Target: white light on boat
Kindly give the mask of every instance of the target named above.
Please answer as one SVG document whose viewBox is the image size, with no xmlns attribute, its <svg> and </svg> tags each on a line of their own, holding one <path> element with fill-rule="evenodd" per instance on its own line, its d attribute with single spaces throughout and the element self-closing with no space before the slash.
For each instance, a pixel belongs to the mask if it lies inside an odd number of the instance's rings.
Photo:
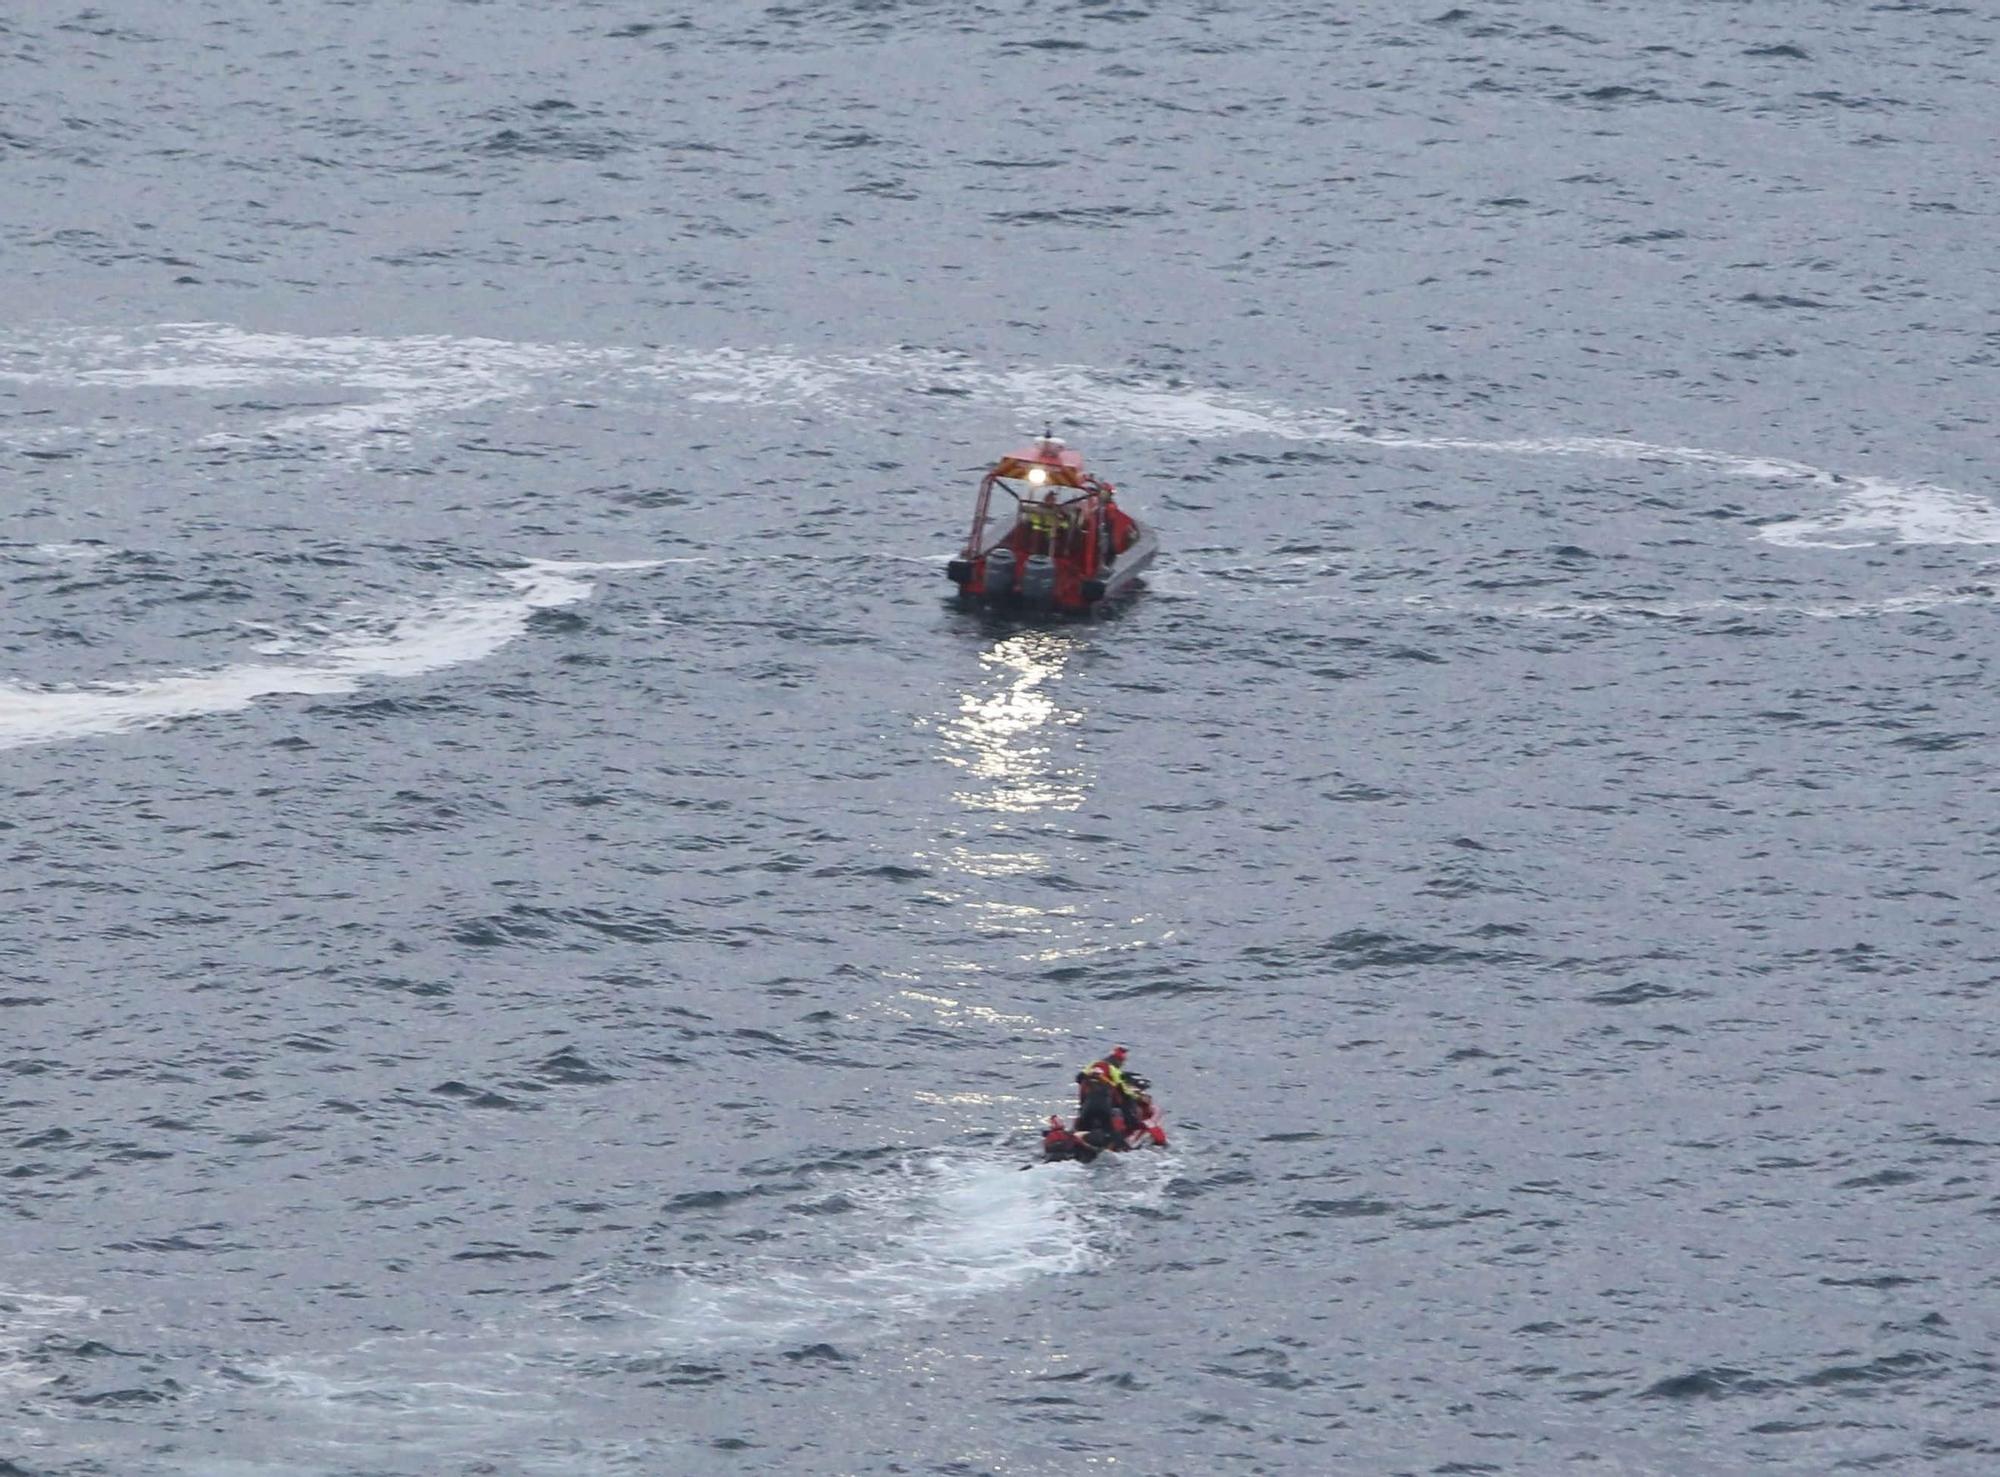
<svg viewBox="0 0 2000 1477">
<path fill-rule="evenodd" d="M 1038 466 L 1029 468 L 1027 475 L 1027 480 L 1032 483 L 1038 485 L 1046 483 L 1048 475 L 1046 470 Z"/>
</svg>

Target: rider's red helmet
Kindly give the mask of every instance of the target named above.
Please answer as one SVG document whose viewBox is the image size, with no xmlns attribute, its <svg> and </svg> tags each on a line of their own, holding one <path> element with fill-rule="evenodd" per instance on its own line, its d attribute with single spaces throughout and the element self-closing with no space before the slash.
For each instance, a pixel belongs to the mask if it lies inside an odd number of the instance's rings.
<svg viewBox="0 0 2000 1477">
<path fill-rule="evenodd" d="M 1110 1060 L 1121 1063 L 1126 1059 L 1128 1052 L 1124 1046 L 1118 1045 L 1113 1048 L 1109 1055 Z"/>
</svg>

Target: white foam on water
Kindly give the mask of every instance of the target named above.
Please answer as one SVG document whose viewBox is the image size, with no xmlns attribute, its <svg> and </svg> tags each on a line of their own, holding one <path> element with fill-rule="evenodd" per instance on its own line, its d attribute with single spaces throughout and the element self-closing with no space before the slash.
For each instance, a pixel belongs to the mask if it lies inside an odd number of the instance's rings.
<svg viewBox="0 0 2000 1477">
<path fill-rule="evenodd" d="M 1258 603 L 1280 598 L 1288 605 L 1319 603 L 1357 609 L 1391 609 L 1549 622 L 1640 622 L 1684 618 L 1797 616 L 1827 621 L 1924 613 L 1949 607 L 2000 604 L 2000 576 L 1981 570 L 1976 577 L 1993 579 L 1993 585 L 1922 588 L 1890 596 L 1827 600 L 1791 600 L 1718 597 L 1694 599 L 1631 597 L 1510 602 L 1459 598 L 1429 593 L 1369 596 L 1338 588 L 1301 589 L 1290 583 L 1267 582 L 1260 587 L 1230 588 L 1231 581 L 1200 593 L 1209 602 Z M 1213 575 L 1182 569 L 1170 581 L 1149 577 L 1149 587 L 1169 593 L 1185 593 L 1189 584 L 1217 584 Z"/>
<path fill-rule="evenodd" d="M 370 680 L 422 675 L 487 658 L 524 633 L 535 611 L 577 603 L 593 593 L 594 584 L 581 576 L 594 571 L 645 568 L 651 561 L 594 564 L 536 561 L 497 576 L 511 594 L 453 594 L 402 612 L 380 613 L 361 622 L 357 633 L 321 641 L 315 649 L 295 639 L 268 643 L 304 656 L 287 663 L 244 663 L 206 672 L 182 672 L 142 681 L 73 688 L 0 685 L 0 749 L 123 733 L 184 719 L 244 710 L 264 698 L 282 695 L 335 695 L 351 693 Z"/>
<path fill-rule="evenodd" d="M 1002 375 L 999 386 L 1019 399 L 1022 414 L 1033 417 L 1059 405 L 1066 417 L 1101 421 L 1126 428 L 1203 437 L 1257 435 L 1302 442 L 1362 445 L 1389 450 L 1436 451 L 1482 455 L 1653 463 L 1709 470 L 1726 476 L 1834 490 L 1841 500 L 1830 511 L 1762 525 L 1758 536 L 1781 546 L 1844 547 L 1890 540 L 1912 544 L 2000 544 L 2000 509 L 1989 498 L 1932 483 L 1845 475 L 1793 459 L 1725 452 L 1618 437 L 1586 436 L 1479 438 L 1375 430 L 1338 408 L 1302 413 L 1257 398 L 1216 391 L 1111 384 L 1077 367 L 1056 367 Z"/>
<path fill-rule="evenodd" d="M 360 1426 L 365 1440 L 379 1435 L 383 1420 L 399 1413 L 420 1417 L 423 1427 L 448 1426 L 481 1431 L 493 1424 L 533 1419 L 557 1408 L 554 1393 L 530 1390 L 534 1378 L 524 1374 L 516 1336 L 488 1330 L 464 1335 L 416 1334 L 367 1340 L 342 1354 L 280 1357 L 237 1372 L 237 1377 L 298 1404 L 313 1407 L 328 1424 Z"/>
<path fill-rule="evenodd" d="M 1581 602 L 1563 601 L 1506 606 L 1428 601 L 1422 603 L 1493 615 L 1550 621 L 1633 620 L 1723 616 L 1755 618 L 1786 614 L 1827 621 L 1924 613 L 1946 607 L 2000 603 L 2000 588 L 1970 589 L 1956 587 L 1919 590 L 1882 598 L 1835 601 L 1790 601 L 1727 599 L 1679 600 L 1629 599 Z"/>
<path fill-rule="evenodd" d="M 669 385 L 694 404 L 837 408 L 845 384 L 881 376 L 883 366 L 861 358 L 806 356 L 787 350 L 655 349 L 437 336 L 315 336 L 251 331 L 220 323 L 175 323 L 129 332 L 81 330 L 27 347 L 0 340 L 0 381 L 133 389 L 257 391 L 263 400 L 286 394 L 341 402 L 276 415 L 249 430 L 233 427 L 200 438 L 202 444 L 230 444 L 258 438 L 322 440 L 353 457 L 375 436 L 431 429 L 451 415 L 490 403 L 524 404 L 608 380 L 656 389 Z M 231 419 L 240 422 L 258 411 L 231 406 Z M 9 367 L 9 347 L 17 360 L 30 367 Z"/>
<path fill-rule="evenodd" d="M 355 681 L 329 672 L 281 666 L 241 666 L 207 674 L 185 674 L 136 683 L 77 690 L 39 690 L 0 685 L 0 749 L 107 735 L 163 724 L 178 719 L 239 710 L 264 697 L 281 694 L 328 694 L 352 691 Z"/>
<path fill-rule="evenodd" d="M 1367 438 L 1356 430 L 1345 410 L 1327 409 L 1305 416 L 1272 402 L 1220 390 L 1113 381 L 1083 366 L 1056 365 L 1004 372 L 987 378 L 991 391 L 1014 401 L 1019 415 L 1029 424 L 1057 412 L 1067 419 L 1102 422 L 1125 429 L 1197 437 L 1269 436 L 1288 440 L 1361 441 Z"/>
<path fill-rule="evenodd" d="M 517 590 L 513 597 L 447 599 L 434 602 L 393 621 L 379 634 L 330 643 L 324 651 L 323 669 L 346 677 L 353 686 L 366 678 L 421 675 L 487 658 L 523 633 L 533 612 L 577 603 L 591 594 L 594 585 L 578 575 L 593 566 L 536 563 L 523 570 L 502 572 L 500 578 Z M 642 567 L 627 563 L 615 567 Z"/>
<path fill-rule="evenodd" d="M 1846 547 L 1878 543 L 1884 534 L 1904 543 L 1951 545 L 2000 545 L 2000 509 L 1982 497 L 1934 484 L 1893 482 L 1883 478 L 1862 477 L 1843 481 L 1844 495 L 1838 506 L 1824 513 L 1765 525 L 1759 532 L 1772 543 L 1793 547 Z"/>
<path fill-rule="evenodd" d="M 563 1408 L 566 1397 L 525 1349 L 528 1337 L 509 1325 L 374 1337 L 345 1350 L 280 1355 L 231 1366 L 225 1372 L 230 1406 L 239 1408 L 247 1391 L 258 1391 L 278 1411 L 284 1435 L 282 1461 L 241 1460 L 241 1473 L 336 1474 L 393 1463 L 399 1472 L 433 1454 L 435 1469 L 456 1468 L 463 1453 L 491 1448 L 510 1449 L 517 1456 Z"/>
<path fill-rule="evenodd" d="M 838 407 L 843 401 L 845 386 L 853 379 L 866 376 L 866 360 L 851 358 L 815 358 L 781 350 L 755 352 L 726 349 L 711 351 L 656 351 L 652 358 L 628 360 L 630 373 L 679 386 L 691 401 L 702 404 L 763 406 L 768 405 Z"/>
<path fill-rule="evenodd" d="M 1836 491 L 1835 507 L 1763 525 L 1758 536 L 1783 547 L 1841 547 L 1888 540 L 1914 544 L 2000 544 L 2000 509 L 1984 496 L 1926 482 L 1846 476 L 1796 460 L 1592 435 L 1480 438 L 1383 430 L 1337 407 L 1301 410 L 1259 396 L 1218 389 L 1117 378 L 1078 364 L 995 370 L 950 352 L 907 349 L 843 356 L 791 350 L 647 348 L 433 336 L 317 336 L 254 332 L 219 323 L 172 323 L 129 332 L 81 330 L 31 341 L 0 339 L 0 381 L 162 389 L 297 388 L 341 403 L 280 414 L 250 432 L 235 426 L 205 438 L 225 442 L 254 437 L 319 438 L 353 458 L 373 436 L 427 429 L 454 413 L 495 402 L 531 403 L 537 396 L 573 394 L 586 385 L 636 398 L 668 388 L 690 405 L 785 406 L 856 418 L 900 414 L 912 389 L 945 383 L 983 402 L 1003 402 L 1030 427 L 1050 417 L 1145 435 L 1206 438 L 1263 437 L 1401 451 L 1443 451 L 1470 455 L 1653 462 L 1767 482 Z M 255 413 L 232 407 L 233 421 Z"/>
<path fill-rule="evenodd" d="M 287 1472 L 329 1472 L 393 1455 L 504 1446 L 520 1470 L 536 1469 L 536 1446 L 576 1407 L 581 1383 L 603 1365 L 789 1350 L 803 1345 L 870 1338 L 934 1319 L 973 1299 L 1000 1294 L 1034 1279 L 1083 1270 L 1107 1252 L 1115 1224 L 1136 1205 L 1156 1203 L 1173 1175 L 1167 1154 L 1133 1154 L 1105 1166 L 1038 1165 L 1025 1169 L 1016 1154 L 921 1154 L 874 1174 L 858 1170 L 821 1176 L 813 1191 L 813 1210 L 778 1211 L 777 1235 L 746 1263 L 692 1272 L 662 1298 L 656 1271 L 606 1267 L 575 1282 L 557 1304 L 518 1310 L 504 1321 L 444 1331 L 381 1336 L 342 1350 L 268 1357 L 224 1370 L 233 1403 L 258 1390 L 281 1412 L 289 1443 Z M 550 1456 L 554 1471 L 573 1468 Z"/>
<path fill-rule="evenodd" d="M 128 333 L 84 329 L 35 346 L 31 368 L 7 368 L 7 344 L 0 341 L 0 381 L 135 389 L 256 391 L 264 398 L 286 394 L 343 402 L 279 415 L 248 433 L 234 428 L 202 437 L 201 444 L 229 444 L 256 437 L 311 437 L 332 442 L 354 455 L 370 436 L 434 424 L 451 413 L 490 402 L 526 399 L 548 380 L 558 379 L 594 353 L 579 346 L 518 343 L 484 338 L 320 336 L 254 332 L 219 323 L 174 323 Z M 232 420 L 244 420 L 243 407 L 232 407 Z"/>
<path fill-rule="evenodd" d="M 80 1297 L 47 1294 L 0 1286 L 0 1391 L 21 1395 L 50 1385 L 57 1377 L 50 1369 L 26 1364 L 20 1357 L 43 1336 L 53 1331 L 66 1331 L 99 1318 L 99 1310 Z"/>
<path fill-rule="evenodd" d="M 1136 1205 L 1157 1203 L 1174 1175 L 1168 1154 L 1132 1154 L 1087 1167 L 1071 1163 L 1023 1166 L 1018 1158 L 997 1154 L 969 1158 L 942 1154 L 913 1157 L 872 1182 L 843 1191 L 854 1207 L 843 1215 L 816 1215 L 807 1229 L 741 1266 L 686 1271 L 664 1303 L 649 1307 L 628 1298 L 621 1310 L 638 1316 L 644 1346 L 650 1353 L 696 1356 L 870 1340 L 932 1321 L 973 1300 L 995 1296 L 1040 1279 L 1084 1271 L 1110 1252 L 1120 1222 Z"/>
<path fill-rule="evenodd" d="M 873 1336 L 936 1316 L 954 1305 L 1043 1277 L 1079 1271 L 1095 1256 L 1077 1193 L 1085 1188 L 1083 1166 L 1053 1165 L 1024 1170 L 1017 1161 L 936 1156 L 911 1160 L 877 1182 L 847 1191 L 858 1231 L 811 1249 L 811 1261 L 773 1257 L 743 1268 L 694 1272 L 676 1290 L 646 1340 L 651 1347 L 690 1354 L 758 1350 Z M 815 1217 L 826 1227 L 846 1217 Z"/>
</svg>

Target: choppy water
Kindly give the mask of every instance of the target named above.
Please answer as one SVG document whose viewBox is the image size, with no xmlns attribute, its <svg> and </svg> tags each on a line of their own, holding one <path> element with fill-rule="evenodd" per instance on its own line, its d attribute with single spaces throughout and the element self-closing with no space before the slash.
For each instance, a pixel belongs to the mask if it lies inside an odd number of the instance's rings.
<svg viewBox="0 0 2000 1477">
<path fill-rule="evenodd" d="M 0 463 L 7 473 L 0 636 L 6 919 L 0 938 L 0 1473 L 355 1477 L 449 1473 L 1983 1473 L 2000 1469 L 1994 784 L 1996 30 L 1977 6 L 1625 4 L 808 3 L 760 8 L 193 0 L 0 17 Z M 947 608 L 943 575 L 983 461 L 1050 420 L 1163 536 L 1145 592 L 1091 624 L 998 627 Z M 1116 1038 L 1160 1089 L 1175 1149 L 1096 1167 L 1020 1167 L 1071 1071 Z"/>
</svg>

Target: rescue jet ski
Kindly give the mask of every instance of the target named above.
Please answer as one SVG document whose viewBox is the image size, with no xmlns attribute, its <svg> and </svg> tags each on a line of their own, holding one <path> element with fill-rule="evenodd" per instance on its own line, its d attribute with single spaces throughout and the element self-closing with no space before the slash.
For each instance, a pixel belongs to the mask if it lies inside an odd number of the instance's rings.
<svg viewBox="0 0 2000 1477">
<path fill-rule="evenodd" d="M 1128 1152 L 1154 1147 L 1165 1147 L 1167 1142 L 1163 1123 L 1155 1108 L 1139 1126 L 1130 1128 L 1122 1135 L 1079 1134 L 1058 1116 L 1051 1115 L 1048 1128 L 1043 1135 L 1043 1158 L 1045 1162 L 1072 1160 L 1089 1164 L 1103 1152 Z"/>
<path fill-rule="evenodd" d="M 1056 1115 L 1051 1115 L 1042 1140 L 1043 1160 L 1049 1162 L 1073 1160 L 1089 1164 L 1104 1152 L 1126 1152 L 1168 1145 L 1164 1123 L 1157 1106 L 1148 1095 L 1141 1093 L 1128 1107 L 1122 1108 L 1109 1132 L 1099 1130 L 1079 1131 L 1076 1119 L 1068 1122 Z"/>
<path fill-rule="evenodd" d="M 960 604 L 1039 613 L 1088 614 L 1099 605 L 1130 591 L 1158 551 L 1158 538 L 1116 504 L 1114 487 L 1085 471 L 1081 456 L 1047 432 L 1039 441 L 1006 454 L 983 476 L 977 491 L 971 530 L 960 556 L 949 562 L 947 575 L 958 587 Z"/>
</svg>

